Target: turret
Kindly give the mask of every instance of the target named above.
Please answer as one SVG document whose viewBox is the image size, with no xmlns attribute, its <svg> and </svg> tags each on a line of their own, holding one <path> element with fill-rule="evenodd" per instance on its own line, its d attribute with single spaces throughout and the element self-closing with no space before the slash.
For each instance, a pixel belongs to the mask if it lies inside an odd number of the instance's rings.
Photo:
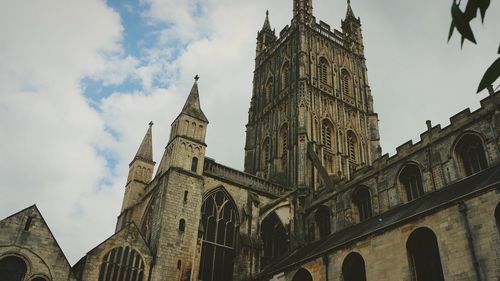
<svg viewBox="0 0 500 281">
<path fill-rule="evenodd" d="M 152 130 L 153 122 L 149 122 L 149 127 L 139 147 L 135 156 L 129 165 L 129 170 L 125 192 L 124 198 L 122 206 L 122 211 L 135 204 L 140 198 L 143 195 L 146 185 L 151 181 L 155 164 L 153 160 L 152 143 Z"/>
<path fill-rule="evenodd" d="M 157 175 L 162 174 L 172 167 L 183 169 L 201 175 L 203 171 L 203 163 L 205 155 L 206 144 L 205 143 L 206 129 L 209 122 L 205 115 L 201 109 L 200 105 L 198 87 L 198 76 L 196 76 L 193 86 L 181 112 L 172 124 L 169 142 L 166 148 L 165 153 L 158 169 Z"/>
<path fill-rule="evenodd" d="M 269 11 L 266 11 L 266 15 L 264 23 L 262 29 L 258 32 L 257 36 L 257 40 L 256 55 L 257 56 L 268 47 L 273 43 L 275 42 L 277 38 L 276 39 L 275 30 L 270 28 L 271 27 L 269 19 Z"/>
<path fill-rule="evenodd" d="M 351 6 L 350 0 L 347 0 L 347 6 L 346 17 L 341 23 L 342 28 L 346 44 L 353 52 L 359 55 L 364 56 L 364 49 L 362 33 L 361 26 L 360 17 L 356 18 Z"/>
</svg>

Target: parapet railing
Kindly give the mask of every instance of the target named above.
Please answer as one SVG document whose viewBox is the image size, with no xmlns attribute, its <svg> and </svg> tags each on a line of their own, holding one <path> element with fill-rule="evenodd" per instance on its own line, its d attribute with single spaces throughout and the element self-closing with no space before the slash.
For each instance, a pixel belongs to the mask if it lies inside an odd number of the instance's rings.
<svg viewBox="0 0 500 281">
<path fill-rule="evenodd" d="M 209 175 L 227 180 L 246 187 L 254 191 L 269 194 L 273 196 L 278 197 L 291 190 L 281 185 L 275 184 L 247 173 L 242 172 L 237 170 L 217 163 L 212 159 L 206 157 L 204 168 L 204 173 Z"/>
</svg>

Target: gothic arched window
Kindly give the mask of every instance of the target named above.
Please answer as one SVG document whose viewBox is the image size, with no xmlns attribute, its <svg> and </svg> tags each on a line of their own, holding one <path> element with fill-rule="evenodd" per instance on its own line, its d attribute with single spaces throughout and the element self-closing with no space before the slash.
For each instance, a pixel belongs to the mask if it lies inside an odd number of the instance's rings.
<svg viewBox="0 0 500 281">
<path fill-rule="evenodd" d="M 348 131 L 347 134 L 347 144 L 349 164 L 349 168 L 351 173 L 353 173 L 355 169 L 356 170 L 358 162 L 358 143 L 357 138 L 353 131 Z"/>
<path fill-rule="evenodd" d="M 262 167 L 267 171 L 267 168 L 269 164 L 270 160 L 270 140 L 268 136 L 263 142 L 262 145 L 262 159 L 263 163 Z"/>
<path fill-rule="evenodd" d="M 327 60 L 323 57 L 322 56 L 319 60 L 319 79 L 322 84 L 329 85 L 330 68 L 328 60 Z"/>
<path fill-rule="evenodd" d="M 101 281 L 143 281 L 145 267 L 143 259 L 137 251 L 127 246 L 128 247 L 118 247 L 111 250 L 104 256 L 100 268 L 98 280 Z"/>
<path fill-rule="evenodd" d="M 352 96 L 351 85 L 350 86 L 351 81 L 349 72 L 347 70 L 343 69 L 341 72 L 341 85 L 343 94 L 347 96 Z"/>
<path fill-rule="evenodd" d="M 263 104 L 265 105 L 271 101 L 273 96 L 273 80 L 271 76 L 267 81 L 265 88 L 264 94 L 263 97 Z"/>
<path fill-rule="evenodd" d="M 280 153 L 282 158 L 285 159 L 286 159 L 288 146 L 288 124 L 283 124 L 280 130 Z"/>
<path fill-rule="evenodd" d="M 360 187 L 353 193 L 352 200 L 357 210 L 358 217 L 360 222 L 365 220 L 371 217 L 372 215 L 371 196 L 369 190 L 365 187 Z"/>
<path fill-rule="evenodd" d="M 262 265 L 266 265 L 272 260 L 283 255 L 288 249 L 288 242 L 289 238 L 286 230 L 276 213 L 272 213 L 265 218 L 262 222 L 261 227 L 261 236 L 263 243 L 264 251 L 264 255 L 262 258 Z"/>
<path fill-rule="evenodd" d="M 419 167 L 415 164 L 409 164 L 401 170 L 399 177 L 399 182 L 404 188 L 406 192 L 408 201 L 411 201 L 420 197 L 424 194 L 424 192 L 421 173 Z"/>
<path fill-rule="evenodd" d="M 410 261 L 411 273 L 413 276 L 413 280 L 418 281 L 444 281 L 444 279 L 441 262 L 438 246 L 437 239 L 433 231 L 428 228 L 422 227 L 413 231 L 408 239 L 406 245 Z"/>
<path fill-rule="evenodd" d="M 0 260 L 0 280 L 19 281 L 23 281 L 28 268 L 25 261 L 18 257 L 14 256 L 8 256 Z"/>
<path fill-rule="evenodd" d="M 209 195 L 205 200 L 202 207 L 202 217 L 201 221 L 204 232 L 202 243 L 202 249 L 199 273 L 199 280 L 208 281 L 221 281 L 219 280 L 231 281 L 233 273 L 235 251 L 238 231 L 237 225 L 238 219 L 235 206 L 228 194 L 221 189 Z"/>
<path fill-rule="evenodd" d="M 281 75 L 282 89 L 284 89 L 288 87 L 289 86 L 290 78 L 289 62 L 288 61 L 284 63 L 281 70 Z"/>
<path fill-rule="evenodd" d="M 331 226 L 330 219 L 331 213 L 329 209 L 325 206 L 320 206 L 316 211 L 314 216 L 315 218 L 316 225 L 318 226 L 319 234 L 320 239 L 325 237 L 329 235 L 331 232 Z"/>
<path fill-rule="evenodd" d="M 196 173 L 197 171 L 198 163 L 198 159 L 197 157 L 193 157 L 192 160 L 191 167 L 191 171 Z"/>
<path fill-rule="evenodd" d="M 455 148 L 455 152 L 458 157 L 459 161 L 466 176 L 471 175 L 487 168 L 488 166 L 484 149 L 481 138 L 476 135 L 472 134 L 465 134 L 460 140 L 457 144 Z"/>
<path fill-rule="evenodd" d="M 321 133 L 322 143 L 326 149 L 333 150 L 334 148 L 334 143 L 333 138 L 334 140 L 334 135 L 333 126 L 329 120 L 325 119 L 322 122 L 322 128 Z"/>
<path fill-rule="evenodd" d="M 152 218 L 152 207 L 149 207 L 143 219 L 143 223 L 141 229 L 141 231 L 147 243 L 149 243 L 151 242 L 152 230 L 153 216 Z"/>
<path fill-rule="evenodd" d="M 366 276 L 365 263 L 363 257 L 358 253 L 353 252 L 348 254 L 344 261 L 342 265 L 342 276 L 344 281 L 366 281 Z"/>
</svg>

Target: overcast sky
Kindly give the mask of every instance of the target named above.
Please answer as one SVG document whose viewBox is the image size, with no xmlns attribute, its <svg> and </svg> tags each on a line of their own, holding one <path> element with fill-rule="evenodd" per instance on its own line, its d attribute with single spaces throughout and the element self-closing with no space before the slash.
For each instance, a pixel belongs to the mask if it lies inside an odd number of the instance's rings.
<svg viewBox="0 0 500 281">
<path fill-rule="evenodd" d="M 256 33 L 263 23 L 266 9 L 270 11 L 271 23 L 278 33 L 291 19 L 293 0 L 82 0 L 0 0 L 0 219 L 36 202 L 72 265 L 88 251 L 113 233 L 117 216 L 120 210 L 129 163 L 134 155 L 150 121 L 154 121 L 153 134 L 155 160 L 159 162 L 168 138 L 169 126 L 181 108 L 196 74 L 201 76 L 199 83 L 202 107 L 210 122 L 207 139 L 207 156 L 238 169 L 243 168 L 244 136 L 248 108 L 251 95 Z M 418 140 L 427 119 L 446 126 L 449 117 L 467 107 L 476 108 L 487 93 L 476 95 L 475 90 L 486 68 L 494 61 L 499 44 L 500 2 L 493 0 L 484 25 L 473 25 L 479 45 L 465 44 L 461 52 L 457 33 L 448 45 L 446 41 L 450 20 L 450 1 L 353 0 L 352 5 L 356 16 L 361 16 L 370 84 L 379 118 L 383 151 L 392 154 L 396 147 L 410 139 Z M 345 0 L 314 0 L 315 17 L 338 29 L 346 8 Z"/>
</svg>

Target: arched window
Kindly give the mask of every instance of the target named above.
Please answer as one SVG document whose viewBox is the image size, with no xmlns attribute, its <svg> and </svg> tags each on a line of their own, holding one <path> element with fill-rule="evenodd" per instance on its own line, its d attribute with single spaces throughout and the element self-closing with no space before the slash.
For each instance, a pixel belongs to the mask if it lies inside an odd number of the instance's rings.
<svg viewBox="0 0 500 281">
<path fill-rule="evenodd" d="M 197 157 L 193 157 L 192 160 L 191 167 L 191 171 L 193 172 L 197 172 L 198 160 L 198 158 Z"/>
<path fill-rule="evenodd" d="M 353 252 L 348 254 L 344 261 L 342 265 L 342 275 L 344 281 L 366 281 L 366 276 L 365 263 L 363 257 L 358 253 Z"/>
<path fill-rule="evenodd" d="M 141 231 L 147 243 L 149 243 L 151 242 L 152 230 L 153 219 L 152 214 L 152 207 L 150 206 L 147 211 L 144 217 L 143 222 L 141 229 Z"/>
<path fill-rule="evenodd" d="M 263 104 L 265 105 L 271 101 L 273 96 L 273 80 L 271 76 L 267 81 L 265 88 L 264 94 L 263 97 Z"/>
<path fill-rule="evenodd" d="M 333 126 L 329 120 L 325 119 L 322 122 L 322 128 L 321 133 L 322 143 L 326 149 L 333 150 L 334 148 L 334 140 L 333 142 L 334 135 Z"/>
<path fill-rule="evenodd" d="M 325 237 L 329 235 L 331 232 L 331 226 L 330 219 L 331 213 L 329 209 L 325 206 L 321 206 L 316 210 L 315 215 L 315 221 L 319 231 L 319 235 L 320 239 Z"/>
<path fill-rule="evenodd" d="M 420 197 L 424 194 L 424 192 L 421 173 L 419 167 L 415 164 L 408 164 L 400 173 L 399 178 L 399 182 L 404 188 L 406 192 L 408 201 L 411 201 Z"/>
<path fill-rule="evenodd" d="M 32 281 L 47 281 L 47 279 L 43 277 L 37 277 L 31 280 Z"/>
<path fill-rule="evenodd" d="M 311 275 L 309 271 L 303 268 L 300 268 L 295 274 L 292 280 L 293 281 L 313 281 L 312 275 Z"/>
<path fill-rule="evenodd" d="M 329 85 L 330 68 L 328 60 L 327 60 L 323 57 L 322 56 L 319 60 L 319 79 L 322 84 Z"/>
<path fill-rule="evenodd" d="M 425 227 L 423 228 L 419 228 L 412 232 L 406 244 L 412 276 L 414 281 L 444 281 L 444 279 L 440 257 L 438 246 L 437 239 L 433 231 Z"/>
<path fill-rule="evenodd" d="M 284 63 L 281 70 L 281 75 L 282 89 L 284 89 L 288 87 L 289 86 L 290 76 L 289 66 L 289 62 L 288 61 Z"/>
<path fill-rule="evenodd" d="M 117 247 L 108 252 L 104 257 L 100 268 L 98 281 L 144 281 L 144 267 L 145 267 L 143 259 L 137 251 L 129 247 Z"/>
<path fill-rule="evenodd" d="M 263 161 L 262 165 L 263 169 L 267 172 L 267 170 L 270 160 L 270 140 L 268 136 L 263 142 L 262 145 L 262 161 Z"/>
<path fill-rule="evenodd" d="M 288 126 L 287 124 L 283 124 L 280 130 L 280 153 L 282 158 L 286 158 L 287 154 L 288 144 Z"/>
<path fill-rule="evenodd" d="M 487 168 L 488 166 L 484 149 L 483 144 L 481 138 L 476 135 L 472 134 L 465 134 L 460 140 L 457 144 L 455 148 L 455 152 L 466 176 L 471 175 Z"/>
<path fill-rule="evenodd" d="M 352 200 L 357 210 L 358 215 L 359 219 L 360 222 L 365 220 L 371 217 L 372 215 L 371 196 L 369 190 L 365 187 L 360 187 L 353 193 L 353 197 Z"/>
<path fill-rule="evenodd" d="M 341 85 L 343 94 L 347 96 L 352 96 L 351 86 L 350 84 L 351 82 L 350 75 L 347 70 L 343 69 L 341 72 Z"/>
<path fill-rule="evenodd" d="M 357 166 L 358 154 L 358 143 L 357 138 L 353 131 L 348 130 L 347 135 L 347 144 L 349 164 L 349 168 L 351 173 L 352 173 L 356 170 Z"/>
<path fill-rule="evenodd" d="M 261 237 L 264 245 L 264 255 L 262 258 L 262 265 L 266 265 L 272 260 L 283 255 L 288 249 L 288 242 L 289 238 L 286 230 L 276 213 L 272 213 L 265 218 L 262 222 L 261 227 Z"/>
<path fill-rule="evenodd" d="M 180 232 L 184 232 L 185 230 L 185 225 L 186 223 L 184 219 L 182 219 L 179 221 L 179 225 L 178 229 Z"/>
<path fill-rule="evenodd" d="M 25 262 L 21 258 L 14 256 L 8 256 L 0 260 L 0 280 L 19 281 L 24 280 L 25 275 L 27 271 L 27 266 Z"/>
<path fill-rule="evenodd" d="M 222 190 L 218 190 L 207 197 L 204 202 L 202 208 L 202 217 L 201 221 L 204 232 L 202 242 L 202 249 L 199 273 L 199 280 L 208 281 L 221 281 L 219 280 L 231 281 L 233 273 L 234 260 L 238 229 L 237 227 L 238 219 L 235 206 L 228 194 Z"/>
</svg>

